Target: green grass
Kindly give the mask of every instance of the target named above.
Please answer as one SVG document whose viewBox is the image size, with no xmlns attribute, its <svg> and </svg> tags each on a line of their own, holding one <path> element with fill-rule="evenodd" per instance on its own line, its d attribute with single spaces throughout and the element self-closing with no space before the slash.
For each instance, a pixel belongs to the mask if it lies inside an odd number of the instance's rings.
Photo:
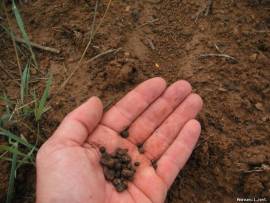
<svg viewBox="0 0 270 203">
<path fill-rule="evenodd" d="M 36 100 L 35 104 L 34 115 L 35 113 L 35 118 L 37 122 L 40 121 L 41 118 L 44 113 L 50 109 L 47 106 L 46 108 L 46 103 L 48 99 L 50 92 L 51 85 L 52 81 L 52 75 L 50 75 L 46 83 L 46 86 L 42 96 L 40 100 L 37 100 L 35 92 L 34 95 L 33 94 L 35 102 Z"/>
<path fill-rule="evenodd" d="M 21 76 L 20 81 L 19 94 L 17 99 L 10 100 L 5 92 L 0 92 L 0 99 L 4 105 L 4 111 L 0 117 L 0 137 L 3 137 L 5 141 L 0 147 L 0 160 L 8 161 L 11 165 L 9 177 L 8 189 L 6 203 L 10 203 L 14 198 L 16 182 L 16 173 L 20 172 L 19 168 L 25 164 L 29 164 L 35 166 L 35 157 L 38 150 L 38 145 L 40 136 L 39 123 L 42 119 L 44 115 L 49 109 L 47 103 L 50 93 L 52 82 L 52 75 L 48 73 L 49 76 L 44 89 L 41 95 L 37 94 L 36 86 L 31 86 L 31 79 L 32 81 L 31 72 L 32 68 L 39 68 L 34 51 L 30 43 L 29 36 L 21 15 L 17 6 L 14 0 L 12 0 L 12 10 L 16 21 L 17 27 L 20 32 L 25 44 L 21 45 L 15 43 L 14 47 L 16 55 L 18 54 L 17 60 L 22 61 L 21 66 L 24 69 L 19 72 Z M 18 125 L 18 129 L 20 129 L 20 122 L 27 122 L 34 130 L 34 132 L 22 131 L 26 134 L 22 136 L 21 132 L 13 131 L 12 128 L 6 128 L 6 126 Z M 5 31 L 10 38 L 14 41 L 15 39 L 15 35 L 11 27 L 2 25 L 0 25 Z M 25 137 L 35 134 L 36 138 L 35 143 L 30 143 Z M 29 122 L 30 115 L 35 117 L 35 119 L 30 125 Z M 21 46 L 27 47 L 22 50 Z M 39 70 L 38 74 L 43 74 Z M 4 3 L 2 0 L 1 5 Z"/>
<path fill-rule="evenodd" d="M 25 97 L 29 96 L 28 95 L 29 84 L 30 76 L 30 67 L 28 62 L 25 67 L 22 75 L 21 82 L 20 90 L 21 100 L 22 104 L 24 104 Z"/>
<path fill-rule="evenodd" d="M 34 148 L 34 145 L 31 144 L 27 142 L 27 140 L 18 136 L 14 134 L 8 130 L 4 129 L 5 128 L 0 127 L 0 135 L 2 135 L 6 137 L 7 138 L 9 139 L 7 140 L 15 141 L 24 146 L 30 149 Z"/>
<path fill-rule="evenodd" d="M 16 5 L 14 0 L 12 0 L 12 9 L 16 19 L 17 24 L 19 28 L 23 38 L 26 43 L 27 46 L 31 54 L 32 59 L 36 67 L 38 67 L 38 65 L 35 54 L 34 53 L 31 45 L 30 42 L 28 35 L 25 28 L 24 23 L 21 16 L 19 11 Z"/>
<path fill-rule="evenodd" d="M 6 203 L 11 203 L 14 195 L 14 187 L 16 175 L 17 158 L 18 154 L 17 153 L 13 153 L 12 156 L 11 167 L 9 179 L 8 188 Z M 18 149 L 18 143 L 16 143 L 15 142 L 14 147 L 15 150 Z"/>
</svg>

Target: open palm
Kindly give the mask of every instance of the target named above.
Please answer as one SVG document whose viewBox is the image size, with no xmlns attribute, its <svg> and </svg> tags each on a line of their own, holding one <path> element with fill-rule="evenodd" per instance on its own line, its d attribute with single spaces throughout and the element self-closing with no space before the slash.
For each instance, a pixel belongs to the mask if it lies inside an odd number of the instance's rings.
<svg viewBox="0 0 270 203">
<path fill-rule="evenodd" d="M 153 202 L 157 203 L 165 200 L 167 192 L 177 175 L 188 159 L 196 143 L 200 133 L 200 125 L 194 118 L 202 106 L 202 100 L 198 95 L 191 93 L 191 87 L 187 81 L 178 81 L 167 88 L 165 81 L 161 78 L 154 78 L 144 82 L 130 92 L 107 112 L 103 114 L 103 108 L 99 98 L 93 97 L 69 114 L 51 137 L 40 149 L 37 156 L 37 203 L 55 202 L 102 203 L 106 202 L 119 203 L 137 202 L 142 203 Z M 99 163 L 100 158 L 99 147 L 104 146 L 109 152 L 113 152 L 117 148 L 127 148 L 132 159 L 141 163 L 137 170 L 133 181 L 128 183 L 128 189 L 122 193 L 118 193 L 111 184 L 105 180 L 102 169 Z M 118 134 L 128 127 L 129 129 L 129 136 L 126 140 Z M 143 144 L 145 154 L 139 154 L 137 144 Z M 157 161 L 157 169 L 152 168 L 151 160 Z"/>
</svg>

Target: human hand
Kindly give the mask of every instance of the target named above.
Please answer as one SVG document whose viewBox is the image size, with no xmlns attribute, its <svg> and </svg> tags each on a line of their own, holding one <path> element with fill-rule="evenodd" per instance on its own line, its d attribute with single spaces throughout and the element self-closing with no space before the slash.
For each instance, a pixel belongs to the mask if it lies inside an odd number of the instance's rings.
<svg viewBox="0 0 270 203">
<path fill-rule="evenodd" d="M 152 202 L 156 203 L 164 202 L 168 190 L 177 175 L 188 159 L 198 139 L 200 132 L 200 124 L 194 119 L 196 115 L 202 108 L 202 100 L 198 95 L 191 93 L 191 86 L 185 81 L 178 81 L 167 88 L 164 80 L 160 78 L 154 78 L 144 82 L 130 92 L 107 112 L 103 114 L 103 107 L 99 98 L 93 97 L 69 114 L 62 122 L 56 131 L 40 149 L 37 156 L 37 187 L 36 198 L 37 203 L 59 202 L 98 203 L 108 202 L 113 203 L 125 203 L 136 202 L 143 203 Z M 103 146 L 111 153 L 117 148 L 127 148 L 132 160 L 140 161 L 140 165 L 137 170 L 133 181 L 128 183 L 128 189 L 121 193 L 117 192 L 111 183 L 107 182 L 104 177 L 101 165 L 99 163 L 100 157 L 99 146 Z M 118 134 L 129 126 L 129 136 L 126 140 Z M 145 153 L 139 154 L 136 144 L 143 144 Z M 157 166 L 156 171 L 151 165 L 151 160 L 157 160 Z"/>
</svg>

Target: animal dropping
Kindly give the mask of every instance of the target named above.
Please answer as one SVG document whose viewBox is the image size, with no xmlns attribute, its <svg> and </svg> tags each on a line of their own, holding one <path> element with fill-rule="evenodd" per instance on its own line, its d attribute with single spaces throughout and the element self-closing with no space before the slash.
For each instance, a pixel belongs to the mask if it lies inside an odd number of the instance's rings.
<svg viewBox="0 0 270 203">
<path fill-rule="evenodd" d="M 111 182 L 114 187 L 118 192 L 122 192 L 128 188 L 128 181 L 132 181 L 136 172 L 135 166 L 137 167 L 141 164 L 137 161 L 133 164 L 132 165 L 132 160 L 129 154 L 127 149 L 124 149 L 120 148 L 116 149 L 114 153 L 110 154 L 107 151 L 104 147 L 100 147 L 99 152 L 100 150 L 101 156 L 100 163 L 103 168 L 104 176 L 107 181 Z"/>
</svg>

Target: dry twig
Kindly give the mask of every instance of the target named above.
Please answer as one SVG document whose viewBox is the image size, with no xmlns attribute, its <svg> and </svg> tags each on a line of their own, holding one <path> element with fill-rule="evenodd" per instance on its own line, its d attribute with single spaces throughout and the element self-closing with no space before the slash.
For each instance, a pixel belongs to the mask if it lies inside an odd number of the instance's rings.
<svg viewBox="0 0 270 203">
<path fill-rule="evenodd" d="M 53 48 L 45 46 L 43 46 L 34 42 L 30 42 L 30 44 L 31 46 L 36 48 L 39 49 L 50 52 L 57 54 L 61 53 L 60 52 L 60 50 Z M 26 44 L 25 40 L 21 39 L 23 38 L 16 37 L 14 38 L 16 42 L 22 43 Z"/>
</svg>

